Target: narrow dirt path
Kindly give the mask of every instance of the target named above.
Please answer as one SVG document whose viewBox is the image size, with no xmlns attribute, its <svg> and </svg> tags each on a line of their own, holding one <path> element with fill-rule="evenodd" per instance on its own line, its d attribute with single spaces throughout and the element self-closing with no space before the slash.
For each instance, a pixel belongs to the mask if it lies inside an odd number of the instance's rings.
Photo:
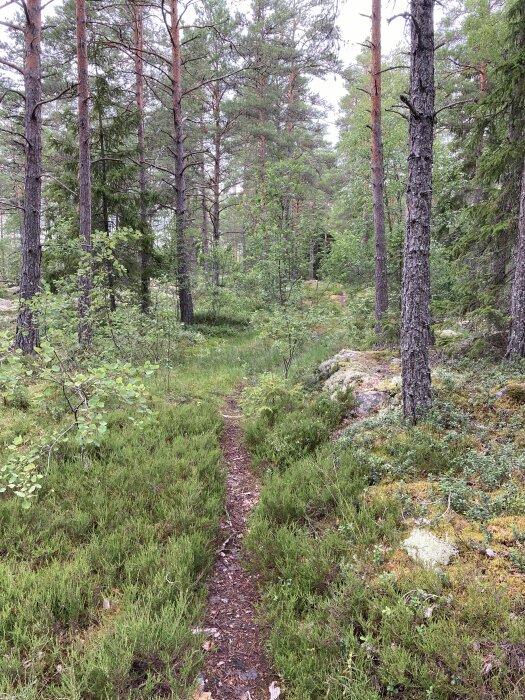
<svg viewBox="0 0 525 700">
<path fill-rule="evenodd" d="M 249 468 L 249 456 L 242 444 L 242 434 L 239 423 L 237 402 L 230 398 L 224 408 L 225 426 L 221 444 L 228 472 L 227 479 L 226 514 L 221 524 L 222 540 L 223 544 L 218 553 L 209 584 L 208 608 L 205 620 L 205 630 L 207 634 L 205 667 L 201 677 L 201 687 L 195 697 L 204 700 L 266 700 L 279 697 L 277 682 L 273 686 L 273 692 L 268 689 L 275 679 L 263 650 L 262 632 L 256 620 L 256 607 L 258 599 L 258 577 L 243 566 L 242 542 L 247 526 L 248 515 L 257 503 L 260 487 L 258 481 Z"/>
</svg>

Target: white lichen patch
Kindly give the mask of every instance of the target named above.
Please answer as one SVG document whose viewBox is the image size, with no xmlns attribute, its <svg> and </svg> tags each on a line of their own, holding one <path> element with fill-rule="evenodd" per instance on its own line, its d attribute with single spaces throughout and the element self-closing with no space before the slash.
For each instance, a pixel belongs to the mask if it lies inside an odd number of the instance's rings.
<svg viewBox="0 0 525 700">
<path fill-rule="evenodd" d="M 414 528 L 407 539 L 403 540 L 402 547 L 411 558 L 430 568 L 435 568 L 448 565 L 451 559 L 458 554 L 457 548 L 447 540 L 439 538 L 429 531 L 424 529 Z"/>
</svg>

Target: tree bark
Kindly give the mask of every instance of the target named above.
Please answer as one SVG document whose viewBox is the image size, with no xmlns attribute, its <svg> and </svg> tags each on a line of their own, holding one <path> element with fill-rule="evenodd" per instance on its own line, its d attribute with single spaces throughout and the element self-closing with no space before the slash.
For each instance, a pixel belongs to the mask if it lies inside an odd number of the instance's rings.
<svg viewBox="0 0 525 700">
<path fill-rule="evenodd" d="M 411 0 L 411 43 L 410 98 L 405 101 L 410 110 L 406 233 L 404 247 L 404 258 L 402 288 L 402 314 L 401 339 L 403 406 L 404 416 L 415 423 L 419 413 L 431 407 L 431 378 L 429 360 L 429 349 L 431 342 L 430 319 L 430 254 L 433 148 L 435 87 L 434 82 L 434 38 L 433 15 L 434 0 Z"/>
<path fill-rule="evenodd" d="M 42 124 L 41 119 L 42 79 L 41 70 L 41 0 L 26 0 L 26 24 L 24 30 L 25 48 L 24 67 L 25 107 L 25 177 L 23 225 L 21 247 L 22 258 L 21 265 L 20 294 L 15 343 L 15 347 L 22 350 L 25 354 L 32 354 L 39 343 L 39 333 L 31 302 L 40 289 L 41 231 L 42 148 L 41 139 Z"/>
<path fill-rule="evenodd" d="M 204 160 L 200 163 L 200 189 L 201 211 L 201 241 L 203 260 L 204 273 L 207 275 L 209 271 L 209 233 L 208 229 L 209 215 L 207 204 L 207 197 L 206 174 Z M 201 143 L 201 150 L 204 151 L 204 139 Z"/>
<path fill-rule="evenodd" d="M 141 235 L 140 260 L 141 278 L 141 308 L 143 312 L 147 312 L 151 304 L 150 277 L 150 269 L 153 250 L 153 243 L 152 236 L 148 222 L 147 209 L 147 186 L 145 148 L 145 120 L 144 116 L 145 104 L 144 45 L 144 10 L 142 2 L 134 0 L 131 4 L 131 8 L 133 20 L 135 89 L 135 98 L 138 118 L 137 129 L 137 135 L 139 170 L 140 229 Z"/>
<path fill-rule="evenodd" d="M 221 130 L 221 99 L 220 86 L 216 84 L 213 88 L 213 102 L 214 136 L 213 169 L 212 192 L 212 209 L 211 213 L 212 229 L 213 274 L 214 285 L 218 286 L 220 281 L 219 249 L 220 233 L 220 195 L 222 135 Z"/>
<path fill-rule="evenodd" d="M 78 73 L 78 117 L 79 139 L 79 224 L 83 255 L 79 280 L 80 291 L 78 305 L 79 327 L 78 333 L 81 346 L 90 346 L 93 341 L 93 331 L 91 319 L 91 295 L 93 283 L 91 230 L 92 226 L 91 193 L 91 161 L 90 144 L 89 93 L 86 0 L 76 0 L 77 65 Z"/>
<path fill-rule="evenodd" d="M 102 188 L 101 199 L 102 197 L 102 222 L 103 228 L 109 243 L 110 233 L 109 210 L 107 192 L 107 164 L 105 148 L 105 139 L 104 134 L 102 109 L 99 103 L 98 114 L 98 122 L 99 134 Z M 107 282 L 109 293 L 109 307 L 113 313 L 116 309 L 115 282 L 115 277 L 111 261 L 106 262 L 107 272 Z"/>
<path fill-rule="evenodd" d="M 181 54 L 180 31 L 178 9 L 178 0 L 170 0 L 171 17 L 170 36 L 172 51 L 172 102 L 174 125 L 175 179 L 176 203 L 175 209 L 176 235 L 177 276 L 179 294 L 180 318 L 183 323 L 192 324 L 194 320 L 193 304 L 190 281 L 188 243 L 186 237 L 186 193 L 184 163 L 184 142 L 182 116 L 182 73 Z"/>
<path fill-rule="evenodd" d="M 515 268 L 512 288 L 511 301 L 511 329 L 508 343 L 506 356 L 510 359 L 514 357 L 525 357 L 525 160 L 524 160 L 521 184 L 518 229 L 518 238 L 515 256 Z"/>
<path fill-rule="evenodd" d="M 376 333 L 380 334 L 382 330 L 382 319 L 388 307 L 387 252 L 385 225 L 384 196 L 384 177 L 382 131 L 381 54 L 381 0 L 372 0 L 372 10 L 371 67 L 370 71 L 371 81 L 371 151 L 372 173 L 373 213 L 375 250 L 375 305 Z"/>
</svg>

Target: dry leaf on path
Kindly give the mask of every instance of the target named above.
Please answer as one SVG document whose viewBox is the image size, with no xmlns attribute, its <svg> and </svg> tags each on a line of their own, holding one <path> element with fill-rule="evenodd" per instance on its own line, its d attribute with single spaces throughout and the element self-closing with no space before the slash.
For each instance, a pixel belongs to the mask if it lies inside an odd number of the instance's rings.
<svg viewBox="0 0 525 700">
<path fill-rule="evenodd" d="M 280 687 L 276 685 L 275 681 L 271 681 L 273 682 L 269 686 L 270 700 L 278 700 L 276 699 L 280 697 L 281 692 Z"/>
<path fill-rule="evenodd" d="M 193 695 L 193 700 L 214 700 L 212 696 L 211 692 L 205 691 L 199 690 L 201 689 L 197 689 Z"/>
</svg>

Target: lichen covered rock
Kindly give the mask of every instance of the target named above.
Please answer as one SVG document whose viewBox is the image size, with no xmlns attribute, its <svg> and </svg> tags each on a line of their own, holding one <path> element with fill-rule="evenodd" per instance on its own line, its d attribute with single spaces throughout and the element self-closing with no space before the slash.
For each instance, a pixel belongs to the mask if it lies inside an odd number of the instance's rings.
<svg viewBox="0 0 525 700">
<path fill-rule="evenodd" d="M 417 561 L 430 568 L 437 568 L 448 565 L 451 559 L 458 554 L 458 549 L 447 540 L 438 537 L 429 531 L 421 528 L 414 528 L 407 539 L 403 540 L 402 547 L 413 560 Z"/>
</svg>

